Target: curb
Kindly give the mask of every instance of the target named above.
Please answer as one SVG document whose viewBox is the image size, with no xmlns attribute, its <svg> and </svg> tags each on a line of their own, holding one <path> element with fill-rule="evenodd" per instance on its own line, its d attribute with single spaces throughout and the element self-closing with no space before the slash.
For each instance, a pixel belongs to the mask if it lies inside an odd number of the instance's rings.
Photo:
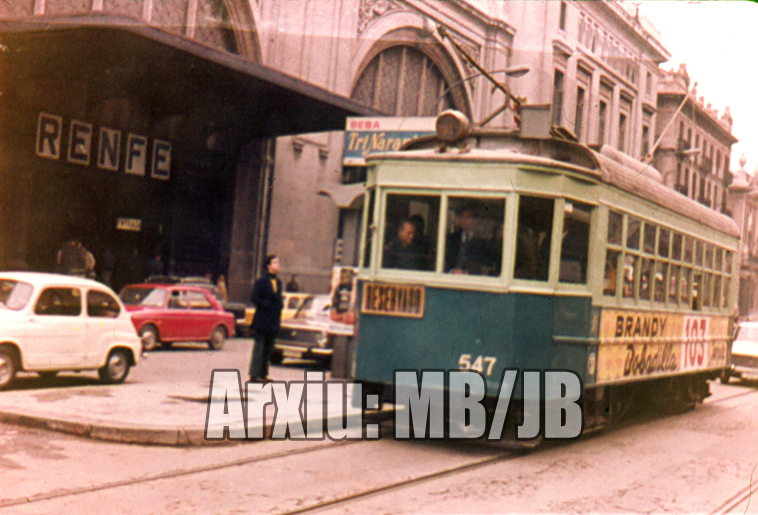
<svg viewBox="0 0 758 515">
<path fill-rule="evenodd" d="M 269 440 L 272 427 L 271 423 L 266 423 L 264 439 L 231 439 L 209 440 L 205 438 L 205 427 L 186 428 L 182 427 L 150 427 L 134 425 L 116 425 L 104 422 L 91 422 L 80 420 L 41 416 L 4 411 L 0 411 L 0 422 L 15 425 L 53 431 L 97 440 L 121 443 L 166 446 L 212 446 L 247 443 Z M 364 422 L 380 423 L 391 419 L 395 409 L 385 408 L 378 412 L 364 413 Z M 324 428 L 329 422 L 330 418 L 323 418 Z"/>
</svg>

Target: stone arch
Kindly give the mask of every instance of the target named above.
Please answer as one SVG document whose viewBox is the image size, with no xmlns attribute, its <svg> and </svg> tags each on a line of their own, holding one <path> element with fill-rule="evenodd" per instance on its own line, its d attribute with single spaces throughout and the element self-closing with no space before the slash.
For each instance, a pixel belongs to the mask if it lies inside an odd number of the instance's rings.
<svg viewBox="0 0 758 515">
<path fill-rule="evenodd" d="M 420 24 L 418 17 L 412 17 L 405 22 L 415 22 L 413 26 L 398 27 L 395 22 L 394 29 L 386 32 L 379 38 L 374 40 L 369 48 L 363 48 L 353 75 L 354 79 L 349 94 L 355 100 L 382 110 L 381 107 L 367 101 L 364 82 L 368 80 L 367 75 L 375 72 L 371 69 L 378 67 L 377 60 L 386 56 L 393 62 L 404 59 L 412 59 L 419 63 L 419 56 L 426 60 L 432 73 L 438 73 L 444 83 L 443 91 L 462 80 L 461 68 L 445 46 L 431 34 L 430 30 L 424 27 L 423 19 Z M 463 87 L 456 87 L 449 90 L 443 103 L 455 108 L 470 116 L 471 112 L 471 97 L 465 84 Z M 422 112 L 406 112 L 396 105 L 395 112 L 390 115 L 433 115 L 437 113 Z M 398 13 L 387 17 L 399 18 L 403 13 Z"/>
</svg>

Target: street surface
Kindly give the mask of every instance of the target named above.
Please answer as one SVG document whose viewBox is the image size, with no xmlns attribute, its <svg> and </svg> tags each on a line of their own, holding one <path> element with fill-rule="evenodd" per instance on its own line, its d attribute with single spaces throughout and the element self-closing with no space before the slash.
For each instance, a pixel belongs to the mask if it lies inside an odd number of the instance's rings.
<svg viewBox="0 0 758 515">
<path fill-rule="evenodd" d="M 304 512 L 320 506 L 320 513 L 591 513 L 758 513 L 758 499 L 750 499 L 751 491 L 758 489 L 758 444 L 758 391 L 755 384 L 733 382 L 728 385 L 712 384 L 714 395 L 694 411 L 666 417 L 649 416 L 573 442 L 546 445 L 534 452 L 523 455 L 479 444 L 393 441 L 391 423 L 384 424 L 382 440 L 350 442 L 251 442 L 205 447 L 165 447 L 108 443 L 18 426 L 0 425 L 0 513 L 27 514 L 50 513 L 207 514 Z M 211 368 L 239 368 L 245 378 L 251 341 L 231 339 L 222 352 L 211 352 L 198 345 L 153 352 L 148 359 L 133 370 L 129 380 L 142 382 L 199 379 Z M 283 379 L 302 378 L 303 365 L 286 364 L 273 370 L 272 376 Z M 68 375 L 56 380 L 62 389 L 68 384 L 84 384 L 95 379 Z M 50 387 L 31 376 L 16 385 L 21 388 Z"/>
</svg>

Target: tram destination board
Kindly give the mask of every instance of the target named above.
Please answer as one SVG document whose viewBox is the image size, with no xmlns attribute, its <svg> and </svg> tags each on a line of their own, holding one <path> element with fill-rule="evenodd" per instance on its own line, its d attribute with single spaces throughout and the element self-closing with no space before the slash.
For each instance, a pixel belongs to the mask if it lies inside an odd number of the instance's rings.
<svg viewBox="0 0 758 515">
<path fill-rule="evenodd" d="M 411 317 L 421 318 L 424 314 L 425 294 L 425 288 L 420 286 L 391 284 L 368 283 L 364 285 L 361 305 L 362 313 L 384 315 Z"/>
</svg>

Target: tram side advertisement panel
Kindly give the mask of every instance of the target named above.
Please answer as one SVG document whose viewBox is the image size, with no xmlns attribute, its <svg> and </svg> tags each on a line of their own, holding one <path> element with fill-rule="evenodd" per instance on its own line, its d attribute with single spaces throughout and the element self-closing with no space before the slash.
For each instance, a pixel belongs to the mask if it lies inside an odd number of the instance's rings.
<svg viewBox="0 0 758 515">
<path fill-rule="evenodd" d="M 727 348 L 729 317 L 704 314 L 681 314 L 677 313 L 611 309 L 602 311 L 598 354 L 597 377 L 598 384 L 632 380 L 694 371 L 724 368 L 727 363 Z"/>
</svg>

